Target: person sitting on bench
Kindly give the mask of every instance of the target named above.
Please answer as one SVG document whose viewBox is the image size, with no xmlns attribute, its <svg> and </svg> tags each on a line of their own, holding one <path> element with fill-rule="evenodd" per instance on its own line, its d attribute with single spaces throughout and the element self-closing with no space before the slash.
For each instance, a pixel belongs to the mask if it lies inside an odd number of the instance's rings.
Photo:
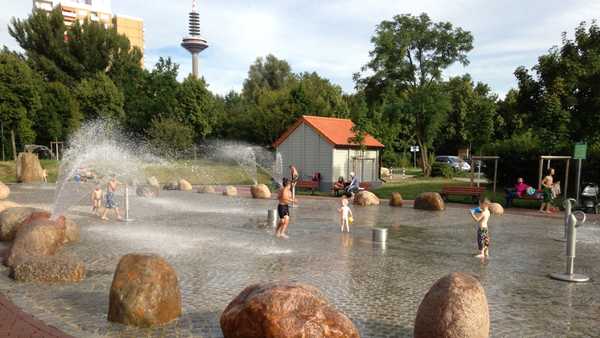
<svg viewBox="0 0 600 338">
<path fill-rule="evenodd" d="M 340 193 L 345 190 L 346 184 L 346 183 L 343 177 L 341 175 L 336 182 L 334 184 L 333 189 L 335 196 L 339 196 Z"/>
<path fill-rule="evenodd" d="M 351 172 L 350 174 L 351 180 L 350 184 L 346 187 L 346 193 L 348 196 L 352 196 L 360 190 L 360 183 L 358 178 L 356 177 L 354 172 Z"/>
<path fill-rule="evenodd" d="M 515 184 L 514 188 L 507 188 L 506 191 L 506 207 L 508 208 L 512 206 L 512 202 L 514 198 L 520 198 L 525 194 L 527 190 L 530 186 L 525 183 L 522 177 L 519 177 L 516 184 Z"/>
</svg>

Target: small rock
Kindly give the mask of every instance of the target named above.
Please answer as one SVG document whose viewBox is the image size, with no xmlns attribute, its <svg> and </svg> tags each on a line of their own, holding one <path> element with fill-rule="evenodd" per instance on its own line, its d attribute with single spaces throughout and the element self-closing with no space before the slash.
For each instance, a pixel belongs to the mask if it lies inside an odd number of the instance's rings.
<svg viewBox="0 0 600 338">
<path fill-rule="evenodd" d="M 238 192 L 236 187 L 232 186 L 227 186 L 223 192 L 224 197 L 225 196 L 229 196 L 231 197 L 233 196 L 237 196 Z"/>
<path fill-rule="evenodd" d="M 342 313 L 331 306 L 325 297 L 314 287 L 304 284 L 284 282 L 251 285 L 244 290 L 227 306 L 221 316 L 220 323 L 224 338 L 271 337 L 285 338 L 300 337 L 338 337 L 359 338 L 359 333 L 351 320 Z"/>
<path fill-rule="evenodd" d="M 215 188 L 213 186 L 209 185 L 204 185 L 206 186 L 200 186 L 197 191 L 199 193 L 215 193 Z"/>
<path fill-rule="evenodd" d="M 156 255 L 142 254 L 129 254 L 122 257 L 117 267 L 110 290 L 108 320 L 132 326 L 143 327 L 150 327 L 167 324 L 181 315 L 181 295 L 176 272 L 164 259 Z"/>
<path fill-rule="evenodd" d="M 468 274 L 460 273 L 453 273 L 438 280 L 430 289 L 419 306 L 415 322 L 414 333 L 414 338 L 489 338 L 490 325 L 489 310 L 485 292 L 478 280 Z"/>
<path fill-rule="evenodd" d="M 81 282 L 85 277 L 86 271 L 83 261 L 66 256 L 47 256 L 45 257 L 30 257 L 16 264 L 12 270 L 11 275 L 16 281 L 25 282 L 43 282 L 47 283 L 66 282 Z"/>
<path fill-rule="evenodd" d="M 192 187 L 191 183 L 184 179 L 180 179 L 182 180 L 179 180 L 178 185 L 179 190 L 184 191 L 192 191 L 193 187 Z"/>
<path fill-rule="evenodd" d="M 165 190 L 177 190 L 179 189 L 179 185 L 177 181 L 173 181 L 168 183 L 162 188 Z"/>
<path fill-rule="evenodd" d="M 361 191 L 356 194 L 354 198 L 354 204 L 357 205 L 364 206 L 377 205 L 381 204 L 379 199 L 376 195 L 371 192 L 364 190 L 366 191 Z"/>
<path fill-rule="evenodd" d="M 415 200 L 414 204 L 414 208 L 417 209 L 436 211 L 440 211 L 445 210 L 445 204 L 440 194 L 436 192 L 426 192 L 419 194 Z"/>
<path fill-rule="evenodd" d="M 0 182 L 0 200 L 4 200 L 8 198 L 10 194 L 10 188 L 2 182 Z"/>
<path fill-rule="evenodd" d="M 149 185 L 145 185 L 147 186 L 137 186 L 136 191 L 136 195 L 140 197 L 150 198 L 155 197 L 157 197 L 159 193 L 159 189 L 160 188 Z"/>
<path fill-rule="evenodd" d="M 253 185 L 251 188 L 251 194 L 253 198 L 258 199 L 267 199 L 271 198 L 271 193 L 268 187 L 264 184 L 256 184 L 258 185 Z"/>
<path fill-rule="evenodd" d="M 389 204 L 391 206 L 398 207 L 402 207 L 403 205 L 403 199 L 400 193 L 399 192 L 396 192 L 392 193 Z"/>
<path fill-rule="evenodd" d="M 160 189 L 160 184 L 157 178 L 153 176 L 151 176 L 146 178 L 147 184 L 152 187 L 154 187 Z"/>
<path fill-rule="evenodd" d="M 498 203 L 490 203 L 489 208 L 490 212 L 495 215 L 500 216 L 501 216 L 504 214 L 504 210 L 503 206 Z"/>
</svg>

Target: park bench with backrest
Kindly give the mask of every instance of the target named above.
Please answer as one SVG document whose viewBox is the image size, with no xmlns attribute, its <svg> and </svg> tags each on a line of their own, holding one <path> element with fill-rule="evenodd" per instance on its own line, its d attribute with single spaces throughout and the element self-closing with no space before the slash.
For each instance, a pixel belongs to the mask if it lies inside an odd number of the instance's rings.
<svg viewBox="0 0 600 338">
<path fill-rule="evenodd" d="M 311 190 L 311 194 L 314 194 L 315 190 L 319 189 L 321 177 L 320 173 L 315 173 L 311 179 L 309 180 L 299 180 L 296 184 L 296 188 L 309 189 Z"/>
<path fill-rule="evenodd" d="M 480 200 L 482 195 L 485 193 L 485 187 L 467 186 L 443 186 L 440 194 L 445 201 L 447 202 L 448 196 L 452 195 L 463 196 L 471 196 L 474 203 Z"/>
</svg>

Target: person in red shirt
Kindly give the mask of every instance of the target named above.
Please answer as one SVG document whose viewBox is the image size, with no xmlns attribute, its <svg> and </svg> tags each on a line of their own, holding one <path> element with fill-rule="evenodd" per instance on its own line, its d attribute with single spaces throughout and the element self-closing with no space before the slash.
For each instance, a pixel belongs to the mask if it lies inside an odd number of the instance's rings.
<svg viewBox="0 0 600 338">
<path fill-rule="evenodd" d="M 515 183 L 514 189 L 507 190 L 506 201 L 506 206 L 507 208 L 512 206 L 512 200 L 516 197 L 522 197 L 530 186 L 525 183 L 522 177 L 518 177 L 516 185 Z"/>
</svg>

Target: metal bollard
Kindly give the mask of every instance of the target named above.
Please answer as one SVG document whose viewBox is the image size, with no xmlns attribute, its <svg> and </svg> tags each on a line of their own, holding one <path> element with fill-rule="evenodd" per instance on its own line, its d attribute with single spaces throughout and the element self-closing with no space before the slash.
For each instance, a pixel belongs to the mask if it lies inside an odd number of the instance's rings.
<svg viewBox="0 0 600 338">
<path fill-rule="evenodd" d="M 130 218 L 129 217 L 129 192 L 128 185 L 126 182 L 124 189 L 124 218 L 121 220 L 124 222 L 129 222 L 134 220 Z"/>
<path fill-rule="evenodd" d="M 388 229 L 386 228 L 373 228 L 372 237 L 373 242 L 379 242 L 383 243 L 387 241 L 387 235 Z"/>
<path fill-rule="evenodd" d="M 274 209 L 270 209 L 268 210 L 267 225 L 273 227 L 271 228 L 276 228 L 277 226 L 277 211 Z"/>
<path fill-rule="evenodd" d="M 566 256 L 566 273 L 554 273 L 550 274 L 551 278 L 558 280 L 570 282 L 586 282 L 590 280 L 589 277 L 582 274 L 574 274 L 574 260 L 576 256 L 576 231 L 577 227 L 585 223 L 586 219 L 585 213 L 578 211 L 567 214 L 565 225 L 567 227 Z M 578 221 L 576 215 L 582 215 L 581 221 Z"/>
</svg>

